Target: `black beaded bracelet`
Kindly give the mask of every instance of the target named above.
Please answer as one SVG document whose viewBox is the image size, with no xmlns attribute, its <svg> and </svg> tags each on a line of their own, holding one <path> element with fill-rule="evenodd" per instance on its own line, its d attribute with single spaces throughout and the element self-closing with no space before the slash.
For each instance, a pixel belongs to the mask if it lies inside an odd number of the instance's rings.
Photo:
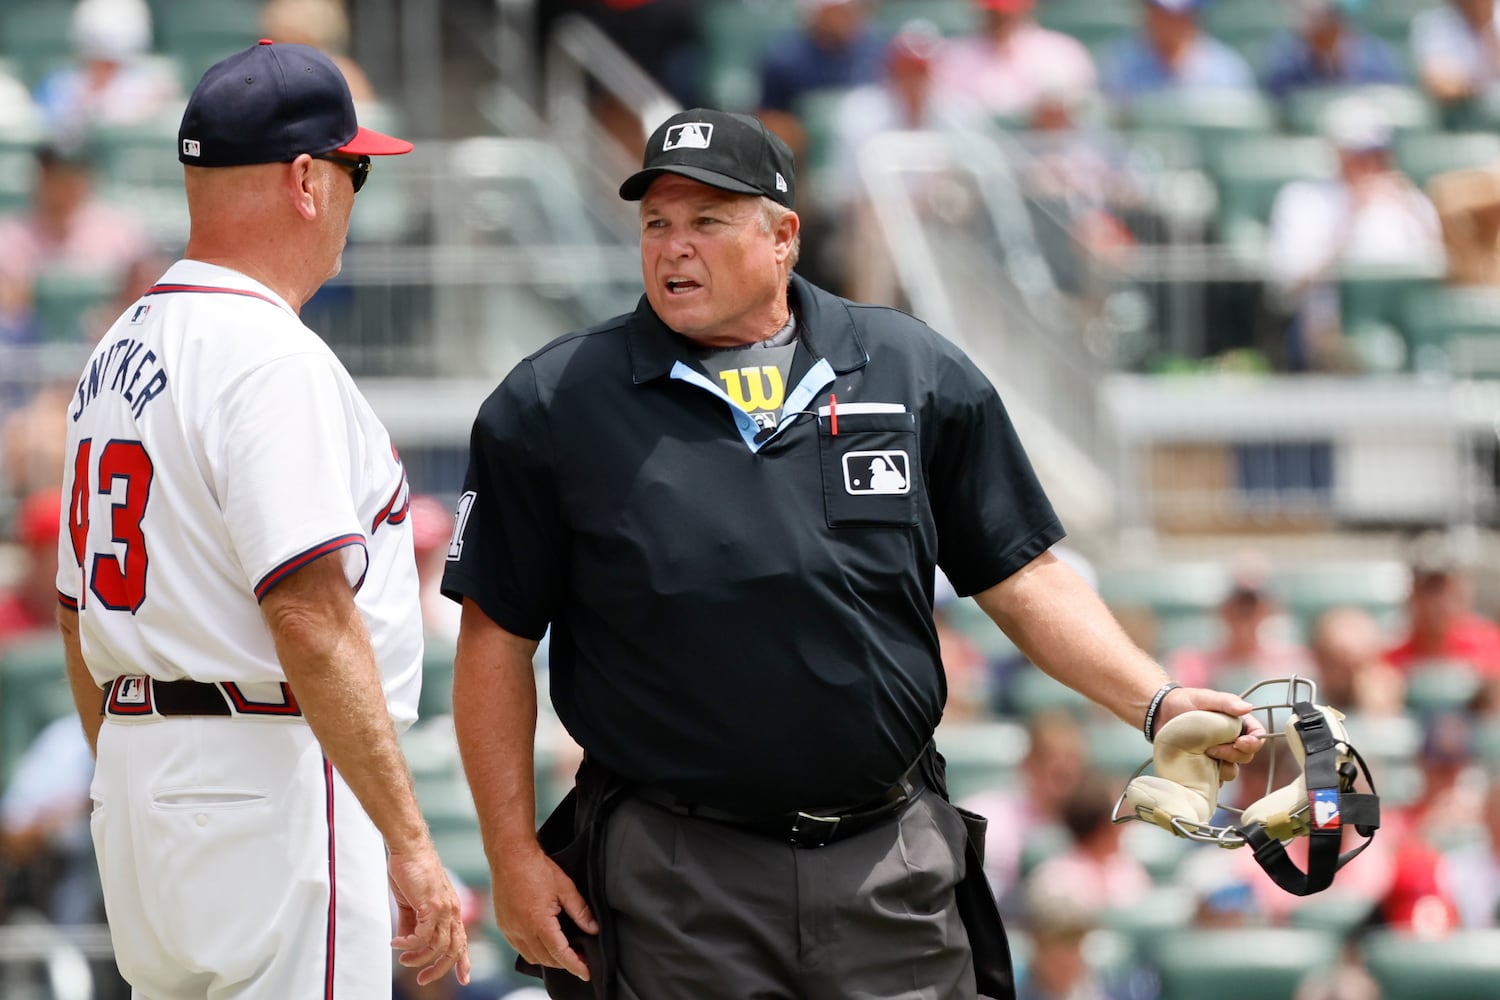
<svg viewBox="0 0 1500 1000">
<path fill-rule="evenodd" d="M 1180 687 L 1178 683 L 1168 682 L 1158 690 L 1151 701 L 1145 716 L 1143 728 L 1144 736 L 1148 743 L 1154 742 L 1156 719 L 1157 714 L 1164 699 L 1169 692 Z"/>
</svg>

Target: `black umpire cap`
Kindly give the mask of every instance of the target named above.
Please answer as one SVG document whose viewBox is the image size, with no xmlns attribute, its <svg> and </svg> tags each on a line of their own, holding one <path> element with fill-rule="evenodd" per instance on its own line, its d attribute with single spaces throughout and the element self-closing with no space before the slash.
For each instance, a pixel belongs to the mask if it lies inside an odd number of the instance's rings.
<svg viewBox="0 0 1500 1000">
<path fill-rule="evenodd" d="M 639 201 L 659 174 L 675 173 L 720 189 L 746 194 L 763 195 L 791 209 L 795 200 L 794 156 L 787 144 L 754 116 L 697 107 L 672 116 L 654 131 L 646 145 L 642 169 L 625 180 L 618 192 L 624 200 Z"/>
</svg>

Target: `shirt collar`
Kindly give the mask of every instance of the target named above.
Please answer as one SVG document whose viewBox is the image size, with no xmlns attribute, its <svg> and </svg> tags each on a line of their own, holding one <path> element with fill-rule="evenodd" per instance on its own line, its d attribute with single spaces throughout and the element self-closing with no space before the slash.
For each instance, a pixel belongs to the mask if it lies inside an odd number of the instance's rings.
<svg viewBox="0 0 1500 1000">
<path fill-rule="evenodd" d="M 794 273 L 790 276 L 788 294 L 792 308 L 798 317 L 799 339 L 819 358 L 826 358 L 836 373 L 842 374 L 863 367 L 869 359 L 861 343 L 846 301 L 823 291 Z M 691 361 L 688 342 L 665 325 L 656 315 L 643 294 L 626 328 L 634 384 L 639 384 L 668 375 L 677 361 Z"/>
</svg>

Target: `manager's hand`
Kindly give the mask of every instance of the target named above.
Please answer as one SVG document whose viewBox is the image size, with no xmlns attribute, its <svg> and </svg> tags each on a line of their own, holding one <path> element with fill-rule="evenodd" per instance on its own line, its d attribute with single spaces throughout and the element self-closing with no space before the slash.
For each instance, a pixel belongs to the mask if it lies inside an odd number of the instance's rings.
<svg viewBox="0 0 1500 1000">
<path fill-rule="evenodd" d="M 410 852 L 389 851 L 389 880 L 398 909 L 397 934 L 390 945 L 401 952 L 397 959 L 403 967 L 420 968 L 417 978 L 418 985 L 428 985 L 453 969 L 460 984 L 468 985 L 470 980 L 470 962 L 467 949 L 467 938 L 458 895 L 434 848 L 430 844 Z"/>
<path fill-rule="evenodd" d="M 1244 723 L 1242 734 L 1232 742 L 1213 746 L 1206 751 L 1207 755 L 1220 761 L 1220 775 L 1223 782 L 1231 781 L 1238 775 L 1238 765 L 1249 762 L 1263 745 L 1266 734 L 1264 724 L 1252 713 L 1255 706 L 1238 695 L 1212 689 L 1183 687 L 1169 691 L 1160 706 L 1157 730 L 1170 719 L 1185 712 L 1196 710 L 1213 711 L 1242 718 Z"/>
<path fill-rule="evenodd" d="M 562 927 L 560 915 L 565 912 L 579 928 L 589 934 L 597 934 L 599 929 L 591 909 L 570 878 L 534 843 L 496 858 L 492 865 L 494 909 L 498 927 L 523 959 L 536 965 L 564 969 L 584 981 L 590 980 L 589 970 L 581 955 L 570 945 Z"/>
</svg>

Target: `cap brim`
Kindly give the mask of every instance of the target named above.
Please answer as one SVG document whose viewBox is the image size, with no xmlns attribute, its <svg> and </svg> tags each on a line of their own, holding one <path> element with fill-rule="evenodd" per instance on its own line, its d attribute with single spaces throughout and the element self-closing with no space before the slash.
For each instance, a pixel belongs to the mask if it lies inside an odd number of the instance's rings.
<svg viewBox="0 0 1500 1000">
<path fill-rule="evenodd" d="M 629 201 L 640 201 L 652 183 L 660 174 L 671 173 L 686 177 L 717 188 L 743 194 L 762 194 L 761 190 L 724 174 L 693 166 L 671 165 L 644 169 L 627 178 L 620 187 L 619 194 L 622 199 Z"/>
<path fill-rule="evenodd" d="M 377 156 L 382 155 L 397 155 L 409 153 L 414 149 L 412 142 L 397 138 L 363 127 L 359 127 L 354 137 L 348 142 L 336 149 L 337 152 L 355 155 Z"/>
</svg>

